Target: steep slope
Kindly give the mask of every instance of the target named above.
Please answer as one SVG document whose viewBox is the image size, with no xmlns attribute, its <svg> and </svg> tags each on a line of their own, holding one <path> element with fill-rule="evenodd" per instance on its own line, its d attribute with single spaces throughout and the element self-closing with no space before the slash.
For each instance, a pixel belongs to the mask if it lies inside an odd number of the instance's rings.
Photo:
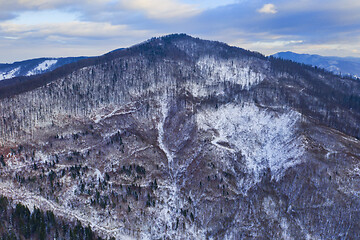
<svg viewBox="0 0 360 240">
<path fill-rule="evenodd" d="M 10 79 L 15 77 L 24 76 L 30 76 L 40 74 L 51 71 L 66 64 L 72 63 L 86 58 L 87 57 L 70 57 L 66 58 L 44 58 L 32 59 L 13 63 L 9 64 L 0 64 L 0 81 L 6 79 Z"/>
<path fill-rule="evenodd" d="M 359 238 L 359 221 L 360 141 L 354 137 L 359 137 L 359 81 L 340 78 L 322 71 L 277 59 L 269 59 L 259 54 L 219 43 L 192 38 L 186 35 L 171 35 L 153 39 L 125 50 L 113 52 L 98 58 L 82 61 L 39 77 L 23 78 L 21 83 L 1 88 L 0 154 L 2 158 L 0 189 L 3 194 L 15 201 L 53 211 L 59 217 L 78 220 L 102 236 L 123 239 L 308 239 Z M 29 85 L 19 90 L 19 86 Z"/>
<path fill-rule="evenodd" d="M 356 78 L 360 78 L 360 58 L 344 57 L 326 57 L 318 55 L 302 54 L 291 52 L 281 52 L 271 55 L 274 57 L 292 61 L 318 67 L 337 74 L 352 76 Z"/>
</svg>

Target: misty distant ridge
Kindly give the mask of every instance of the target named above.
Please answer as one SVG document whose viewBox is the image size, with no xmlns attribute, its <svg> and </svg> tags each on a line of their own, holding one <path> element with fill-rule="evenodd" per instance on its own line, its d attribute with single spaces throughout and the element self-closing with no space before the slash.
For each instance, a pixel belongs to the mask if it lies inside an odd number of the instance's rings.
<svg viewBox="0 0 360 240">
<path fill-rule="evenodd" d="M 271 56 L 275 57 L 296 62 L 310 65 L 325 69 L 336 74 L 342 75 L 344 76 L 349 75 L 358 78 L 360 77 L 360 58 L 350 57 L 345 57 L 325 56 L 305 54 L 300 54 L 289 51 L 285 52 L 280 52 Z"/>
<path fill-rule="evenodd" d="M 3 80 L 21 76 L 30 76 L 45 73 L 51 71 L 64 65 L 78 61 L 88 57 L 66 57 L 64 58 L 39 58 L 21 61 L 16 62 L 12 63 L 0 63 L 0 81 Z"/>
<path fill-rule="evenodd" d="M 0 63 L 0 81 L 2 80 L 9 79 L 17 77 L 26 76 L 31 76 L 41 74 L 52 71 L 64 65 L 76 62 L 83 59 L 90 58 L 86 56 L 81 56 L 79 57 L 71 57 L 49 58 L 37 58 L 14 62 L 12 63 Z M 125 48 L 118 48 L 108 52 L 110 53 L 118 51 Z"/>
</svg>

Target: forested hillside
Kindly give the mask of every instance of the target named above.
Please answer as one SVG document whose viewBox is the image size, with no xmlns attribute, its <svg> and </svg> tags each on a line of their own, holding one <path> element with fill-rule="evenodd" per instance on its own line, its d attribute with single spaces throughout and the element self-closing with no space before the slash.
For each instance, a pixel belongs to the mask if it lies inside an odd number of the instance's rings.
<svg viewBox="0 0 360 240">
<path fill-rule="evenodd" d="M 284 60 L 266 57 L 258 53 L 230 46 L 223 43 L 198 39 L 181 33 L 153 39 L 126 49 L 111 52 L 103 56 L 79 61 L 38 76 L 15 78 L 13 82 L 0 83 L 0 192 L 6 197 L 31 209 L 34 205 L 38 210 L 27 212 L 25 207 L 18 206 L 24 216 L 28 219 L 42 211 L 47 226 L 46 239 L 52 238 L 62 221 L 70 223 L 68 229 L 85 233 L 91 228 L 101 238 L 133 239 L 305 239 L 360 238 L 359 190 L 360 178 L 360 81 L 335 75 L 323 70 Z M 19 237 L 23 233 L 11 219 L 4 219 Z M 47 211 L 52 211 L 58 225 L 51 225 Z M 9 204 L 7 216 L 16 211 L 16 206 Z M 70 238 L 70 230 L 61 236 Z M 35 237 L 41 232 L 35 232 L 28 233 Z"/>
</svg>

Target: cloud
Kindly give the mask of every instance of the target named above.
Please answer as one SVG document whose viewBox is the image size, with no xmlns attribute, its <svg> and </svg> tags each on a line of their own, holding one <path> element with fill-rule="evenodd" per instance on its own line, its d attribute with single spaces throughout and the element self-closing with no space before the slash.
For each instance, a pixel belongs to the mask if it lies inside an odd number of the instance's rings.
<svg viewBox="0 0 360 240">
<path fill-rule="evenodd" d="M 185 18 L 194 16 L 202 12 L 195 5 L 178 2 L 174 0 L 150 0 L 152 1 L 144 0 L 121 0 L 122 6 L 125 8 L 132 10 L 137 10 L 145 13 L 149 18 L 156 19 L 164 19 L 181 18 Z"/>
<path fill-rule="evenodd" d="M 73 21 L 76 21 L 78 17 L 76 13 L 60 11 L 56 10 L 45 10 L 41 11 L 26 11 L 19 13 L 19 14 L 16 18 L 11 21 L 18 24 L 23 24 L 30 25 L 28 24 L 58 23 Z"/>
<path fill-rule="evenodd" d="M 210 9 L 219 7 L 228 5 L 235 4 L 239 2 L 239 0 L 220 0 L 222 1 L 216 0 L 181 0 L 182 2 L 195 5 L 202 9 Z"/>
<path fill-rule="evenodd" d="M 270 4 L 264 4 L 262 8 L 258 9 L 258 12 L 268 14 L 273 14 L 277 13 L 277 10 L 274 4 L 268 3 Z"/>
<path fill-rule="evenodd" d="M 323 55 L 356 56 L 354 49 L 360 51 L 360 1 L 355 2 L 351 0 L 344 0 L 347 4 L 345 7 L 341 1 L 329 0 L 325 6 L 321 0 L 300 0 L 295 2 L 286 0 L 277 0 L 275 3 L 276 14 L 253 14 L 264 7 L 269 2 L 261 0 L 244 0 L 235 4 L 205 11 L 195 18 L 189 28 L 194 32 L 201 37 L 215 40 L 224 41 L 233 45 L 269 54 L 277 51 L 292 50 L 300 52 L 307 51 Z M 319 46 L 327 46 L 320 49 Z"/>
<path fill-rule="evenodd" d="M 135 30 L 126 25 L 113 25 L 109 23 L 83 22 L 77 21 L 70 22 L 61 23 L 45 24 L 19 24 L 10 22 L 0 23 L 0 28 L 2 32 L 13 38 L 27 38 L 25 37 L 34 38 L 45 38 L 49 37 L 60 36 L 70 38 L 99 39 L 115 38 L 123 36 L 140 36 L 147 35 L 151 32 L 148 30 Z"/>
<path fill-rule="evenodd" d="M 0 0 L 1 10 L 2 11 L 14 11 L 33 10 L 37 10 L 54 9 L 60 7 L 71 6 L 71 1 L 69 0 L 39 0 L 35 1 L 29 0 L 11 0 L 13 1 Z"/>
<path fill-rule="evenodd" d="M 0 62 L 18 56 L 29 56 L 47 53 L 51 56 L 59 53 L 57 46 L 67 50 L 62 54 L 68 53 L 74 55 L 88 53 L 103 53 L 112 48 L 125 47 L 147 39 L 151 37 L 170 33 L 183 32 L 199 37 L 226 42 L 241 47 L 262 52 L 268 54 L 275 51 L 292 50 L 299 52 L 307 51 L 325 55 L 349 55 L 356 56 L 360 51 L 360 0 L 327 0 L 325 5 L 323 0 L 299 0 L 295 1 L 281 0 L 162 0 L 43 0 L 0 0 L 0 48 L 1 56 Z"/>
<path fill-rule="evenodd" d="M 4 36 L 3 38 L 12 40 L 16 40 L 20 38 L 18 37 Z"/>
<path fill-rule="evenodd" d="M 143 30 L 135 29 L 128 25 L 115 25 L 105 22 L 95 22 L 73 21 L 72 22 L 44 24 L 18 24 L 10 22 L 6 22 L 0 23 L 0 36 L 6 36 L 6 38 L 0 39 L 0 62 L 10 62 L 41 57 L 55 57 L 78 56 L 92 56 L 101 55 L 112 50 L 123 47 L 127 47 L 161 34 L 145 29 Z"/>
</svg>

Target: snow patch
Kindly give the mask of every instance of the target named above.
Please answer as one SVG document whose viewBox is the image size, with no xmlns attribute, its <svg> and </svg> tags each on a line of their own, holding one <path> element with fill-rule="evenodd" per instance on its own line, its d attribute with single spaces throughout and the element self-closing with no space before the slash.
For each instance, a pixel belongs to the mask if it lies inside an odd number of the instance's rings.
<svg viewBox="0 0 360 240">
<path fill-rule="evenodd" d="M 137 111 L 137 109 L 134 103 L 133 104 L 129 104 L 122 106 L 119 108 L 112 107 L 108 107 L 103 109 L 97 110 L 97 112 L 90 117 L 91 120 L 95 122 L 94 123 L 98 124 L 100 122 L 111 117 L 121 115 L 125 115 L 133 113 Z"/>
<path fill-rule="evenodd" d="M 99 179 L 102 183 L 104 181 L 104 177 L 103 176 L 99 169 L 95 169 L 95 174 L 98 181 Z"/>
<path fill-rule="evenodd" d="M 101 121 L 114 116 L 119 115 L 123 115 L 130 114 L 136 112 L 136 110 L 123 111 L 123 110 L 116 109 L 114 110 L 110 113 L 105 115 L 100 116 L 100 115 L 95 116 L 95 118 L 93 119 L 95 123 L 99 123 Z"/>
<path fill-rule="evenodd" d="M 271 170 L 272 178 L 278 181 L 282 177 L 285 170 L 299 163 L 301 157 L 305 151 L 301 140 L 295 133 L 297 123 L 300 119 L 300 113 L 290 110 L 286 110 L 286 113 L 277 113 L 267 110 L 259 108 L 253 104 L 249 104 L 242 106 L 232 104 L 228 104 L 215 109 L 210 109 L 200 112 L 197 116 L 197 121 L 200 129 L 214 132 L 212 144 L 230 152 L 240 152 L 244 158 L 247 170 L 249 174 L 253 174 L 255 179 L 259 180 L 263 172 L 268 168 Z M 219 147 L 219 139 L 227 145 L 222 144 Z M 228 145 L 232 148 L 226 147 Z"/>
<path fill-rule="evenodd" d="M 188 82 L 186 86 L 186 90 L 191 93 L 194 97 L 205 97 L 209 95 L 209 91 L 207 91 L 206 86 L 205 86 L 201 84 L 190 82 Z"/>
<path fill-rule="evenodd" d="M 342 136 L 342 138 L 348 141 L 350 141 L 357 144 L 360 144 L 360 141 L 357 139 L 353 137 L 349 136 Z"/>
<path fill-rule="evenodd" d="M 0 75 L 0 81 L 5 79 L 9 79 L 17 76 L 18 71 L 19 73 L 20 67 L 16 67 L 18 68 L 15 68 L 7 72 L 1 72 Z"/>
<path fill-rule="evenodd" d="M 197 67 L 207 76 L 206 85 L 212 85 L 227 81 L 241 86 L 245 89 L 249 89 L 250 87 L 259 83 L 263 81 L 265 77 L 263 73 L 257 72 L 250 68 L 250 64 L 234 59 L 228 59 L 226 60 L 222 59 L 218 59 L 209 56 L 201 58 L 197 63 Z"/>
<path fill-rule="evenodd" d="M 169 150 L 165 144 L 163 140 L 164 140 L 164 129 L 165 121 L 167 117 L 169 109 L 168 110 L 168 105 L 166 100 L 161 100 L 160 103 L 160 109 L 162 117 L 158 125 L 158 143 L 160 148 L 165 154 L 167 158 L 169 166 L 169 170 L 173 168 L 172 167 L 174 157 L 174 153 Z M 170 175 L 172 176 L 171 172 Z"/>
<path fill-rule="evenodd" d="M 58 62 L 58 60 L 45 60 L 45 61 L 41 63 L 36 67 L 32 70 L 27 73 L 26 76 L 29 76 L 38 74 L 42 73 L 47 70 L 52 66 Z"/>
</svg>

